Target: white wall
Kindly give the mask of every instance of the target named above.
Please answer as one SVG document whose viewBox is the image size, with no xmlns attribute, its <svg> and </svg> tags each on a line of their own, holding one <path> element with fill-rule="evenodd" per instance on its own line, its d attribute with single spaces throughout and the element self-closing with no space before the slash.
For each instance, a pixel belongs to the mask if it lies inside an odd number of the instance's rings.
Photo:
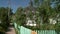
<svg viewBox="0 0 60 34">
<path fill-rule="evenodd" d="M 50 24 L 56 24 L 57 23 L 55 19 L 54 21 L 51 17 L 49 20 L 50 20 Z"/>
</svg>

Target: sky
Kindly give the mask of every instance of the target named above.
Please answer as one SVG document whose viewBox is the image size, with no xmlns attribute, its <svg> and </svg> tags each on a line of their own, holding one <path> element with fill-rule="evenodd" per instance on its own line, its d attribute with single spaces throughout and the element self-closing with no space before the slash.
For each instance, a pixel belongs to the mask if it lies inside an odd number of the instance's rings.
<svg viewBox="0 0 60 34">
<path fill-rule="evenodd" d="M 15 13 L 18 7 L 27 7 L 29 4 L 30 0 L 10 0 L 10 6 L 13 10 L 13 13 Z M 8 7 L 9 6 L 8 2 L 9 4 L 9 0 L 0 0 L 0 7 Z M 50 5 L 53 7 L 54 5 L 55 4 Z"/>
<path fill-rule="evenodd" d="M 18 8 L 20 5 L 21 7 L 27 7 L 29 3 L 29 0 L 10 0 L 10 6 L 13 9 L 13 11 L 15 13 L 17 8 Z M 8 7 L 9 6 L 8 2 L 9 3 L 8 1 L 9 1 L 9 0 L 0 0 L 0 7 Z"/>
</svg>

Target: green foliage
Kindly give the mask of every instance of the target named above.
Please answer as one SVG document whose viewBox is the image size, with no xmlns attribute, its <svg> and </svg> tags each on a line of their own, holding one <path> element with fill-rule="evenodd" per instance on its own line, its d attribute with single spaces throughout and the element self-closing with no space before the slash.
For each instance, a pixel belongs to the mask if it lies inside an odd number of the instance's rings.
<svg viewBox="0 0 60 34">
<path fill-rule="evenodd" d="M 29 15 L 29 17 L 32 21 L 33 17 L 33 14 L 30 10 L 28 17 Z"/>
<path fill-rule="evenodd" d="M 19 7 L 16 12 L 15 17 L 16 15 L 16 20 L 17 24 L 22 25 L 25 23 L 26 18 L 26 14 L 24 14 L 23 8 Z"/>
<path fill-rule="evenodd" d="M 47 25 L 49 24 L 44 24 L 42 25 L 38 26 L 40 27 L 36 26 L 27 26 L 25 27 L 33 30 L 55 30 L 56 28 L 56 26 L 52 24 Z"/>
<path fill-rule="evenodd" d="M 32 20 L 33 20 L 33 16 L 35 15 L 34 21 L 35 19 L 36 23 L 37 24 L 39 25 L 37 27 L 33 27 L 27 26 L 28 28 L 35 29 L 49 29 L 47 30 L 51 29 L 55 29 L 55 25 L 51 25 L 49 21 L 50 18 L 56 19 L 57 17 L 58 14 L 60 14 L 60 8 L 59 1 L 56 5 L 56 7 L 52 8 L 51 5 L 54 3 L 50 3 L 54 1 L 55 3 L 55 0 L 51 1 L 53 0 L 42 0 L 41 5 L 38 6 L 39 3 L 40 5 L 39 1 L 41 0 L 34 0 L 34 2 L 36 2 L 34 3 L 33 2 L 32 0 L 30 3 L 32 5 L 33 4 L 33 6 L 29 6 L 27 6 L 30 7 L 29 10 L 26 11 L 27 14 L 25 14 L 24 9 L 21 7 L 18 8 L 15 14 L 16 20 L 16 24 L 17 22 L 20 26 L 21 25 L 25 24 L 26 20 L 27 16 L 28 17 Z M 36 8 L 35 13 L 34 11 L 35 14 L 33 14 L 32 10 L 33 12 L 32 8 L 33 9 Z M 40 25 L 40 24 L 42 20 L 43 25 Z M 34 4 L 36 3 L 37 7 L 34 6 Z M 58 4 L 59 5 L 57 5 L 57 4 Z M 31 11 L 30 12 L 30 10 L 31 10 Z M 57 21 L 58 20 L 56 20 L 56 21 Z M 26 7 L 26 8 L 27 8 L 27 7 Z"/>
<path fill-rule="evenodd" d="M 9 8 L 5 8 L 5 7 L 0 7 L 0 21 L 1 21 L 0 26 L 2 28 L 2 30 L 4 30 L 4 31 L 7 30 L 8 27 L 9 26 L 10 20 L 7 20 L 11 18 L 8 18 L 8 11 L 9 11 Z M 0 30 L 1 30 L 1 29 Z"/>
</svg>

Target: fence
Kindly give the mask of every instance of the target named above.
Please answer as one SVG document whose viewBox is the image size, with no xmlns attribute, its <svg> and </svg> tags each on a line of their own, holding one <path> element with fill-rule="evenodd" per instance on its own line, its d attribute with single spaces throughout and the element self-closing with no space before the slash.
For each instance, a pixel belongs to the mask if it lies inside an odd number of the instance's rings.
<svg viewBox="0 0 60 34">
<path fill-rule="evenodd" d="M 32 30 L 29 29 L 22 26 L 20 26 L 15 23 L 14 24 L 15 28 L 18 32 L 18 34 L 31 34 Z M 53 30 L 36 30 L 34 31 L 38 34 L 59 34 L 55 32 L 57 31 Z M 59 33 L 60 34 L 60 31 Z"/>
<path fill-rule="evenodd" d="M 55 30 L 39 30 L 37 31 L 36 29 L 37 34 L 56 34 Z"/>
<path fill-rule="evenodd" d="M 14 24 L 15 28 L 18 32 L 18 34 L 31 34 L 31 30 L 22 26 L 20 26 L 15 23 Z"/>
</svg>

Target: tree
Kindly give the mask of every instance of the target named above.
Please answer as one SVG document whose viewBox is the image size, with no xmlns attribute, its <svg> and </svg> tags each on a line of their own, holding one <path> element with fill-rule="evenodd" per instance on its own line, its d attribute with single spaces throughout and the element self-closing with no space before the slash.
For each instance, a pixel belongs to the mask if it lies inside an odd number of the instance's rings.
<svg viewBox="0 0 60 34">
<path fill-rule="evenodd" d="M 26 18 L 26 14 L 24 12 L 22 7 L 20 7 L 16 10 L 15 17 L 16 15 L 16 20 L 17 24 L 22 25 L 26 24 L 25 23 Z"/>
<path fill-rule="evenodd" d="M 45 23 L 49 23 L 49 20 L 48 22 L 49 19 L 48 20 L 50 10 L 51 9 L 50 4 L 50 0 L 48 1 L 49 0 L 44 1 L 46 0 L 42 0 L 42 2 L 40 6 L 38 7 L 37 7 L 39 12 L 42 19 L 43 25 Z M 35 2 L 39 3 L 40 2 L 37 2 L 41 0 L 35 0 Z"/>
<path fill-rule="evenodd" d="M 59 27 L 60 29 L 60 24 L 58 20 L 60 17 L 60 5 L 58 5 L 55 9 L 57 14 L 56 17 L 57 24 L 56 22 L 55 26 L 56 24 L 56 29 L 55 29 L 57 33 L 58 34 L 59 34 L 60 30 Z"/>
<path fill-rule="evenodd" d="M 11 21 L 7 19 L 9 19 L 8 16 L 8 9 L 4 7 L 0 7 L 0 21 L 1 21 L 0 25 L 4 31 L 7 30 L 7 29 L 9 25 L 9 21 Z"/>
</svg>

